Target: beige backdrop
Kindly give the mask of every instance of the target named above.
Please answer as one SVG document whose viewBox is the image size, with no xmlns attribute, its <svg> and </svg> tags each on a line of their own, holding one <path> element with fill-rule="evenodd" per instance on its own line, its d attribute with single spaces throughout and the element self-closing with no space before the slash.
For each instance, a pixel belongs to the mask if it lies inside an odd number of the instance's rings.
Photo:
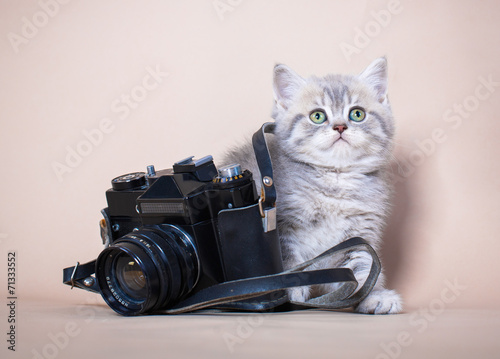
<svg viewBox="0 0 500 359">
<path fill-rule="evenodd" d="M 230 0 L 180 1 L 0 1 L 0 149 L 2 205 L 0 209 L 0 288 L 6 288 L 7 251 L 17 251 L 19 298 L 61 299 L 74 302 L 86 295 L 61 285 L 62 267 L 93 259 L 102 249 L 98 230 L 99 210 L 106 206 L 104 193 L 114 176 L 143 169 L 153 163 L 159 170 L 188 155 L 220 157 L 224 149 L 256 130 L 263 122 L 269 121 L 272 102 L 272 70 L 275 63 L 286 63 L 302 75 L 337 73 L 358 73 L 376 57 L 386 55 L 389 65 L 390 97 L 397 122 L 397 132 L 394 171 L 397 190 L 383 253 L 390 285 L 401 292 L 408 308 L 494 308 L 500 300 L 498 255 L 500 250 L 499 192 L 500 76 L 498 1 L 252 1 Z"/>
</svg>

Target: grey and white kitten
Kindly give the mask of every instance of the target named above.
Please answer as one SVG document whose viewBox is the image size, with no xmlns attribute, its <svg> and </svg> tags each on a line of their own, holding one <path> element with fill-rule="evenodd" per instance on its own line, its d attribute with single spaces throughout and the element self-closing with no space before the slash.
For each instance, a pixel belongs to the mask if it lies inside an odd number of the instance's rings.
<svg viewBox="0 0 500 359">
<path fill-rule="evenodd" d="M 380 249 L 383 231 L 389 208 L 390 188 L 386 170 L 391 157 L 394 122 L 387 95 L 387 65 L 385 57 L 374 60 L 360 75 L 328 75 L 324 77 L 302 78 L 286 65 L 275 65 L 273 86 L 275 103 L 273 113 L 276 125 L 275 134 L 267 136 L 273 165 L 277 197 L 277 217 L 285 270 L 314 257 L 335 245 L 351 237 L 359 236 L 365 239 L 376 251 Z M 384 288 L 384 276 L 382 272 L 373 290 L 355 309 L 362 313 L 399 313 L 402 309 L 401 297 L 394 291 Z M 371 257 L 364 251 L 350 251 L 340 262 L 327 264 L 351 268 L 361 285 L 367 277 L 371 264 Z M 235 162 L 252 171 L 258 188 L 261 180 L 252 147 L 250 142 L 230 151 L 223 162 L 227 164 Z M 335 289 L 334 284 L 314 287 L 296 287 L 288 292 L 293 301 L 303 301 Z"/>
</svg>

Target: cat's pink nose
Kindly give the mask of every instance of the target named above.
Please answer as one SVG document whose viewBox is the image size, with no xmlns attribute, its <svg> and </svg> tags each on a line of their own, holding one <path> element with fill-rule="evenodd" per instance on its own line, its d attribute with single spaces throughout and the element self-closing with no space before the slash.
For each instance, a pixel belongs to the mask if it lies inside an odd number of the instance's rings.
<svg viewBox="0 0 500 359">
<path fill-rule="evenodd" d="M 335 125 L 333 128 L 334 130 L 339 132 L 340 134 L 344 132 L 347 128 L 347 126 L 345 125 Z"/>
</svg>

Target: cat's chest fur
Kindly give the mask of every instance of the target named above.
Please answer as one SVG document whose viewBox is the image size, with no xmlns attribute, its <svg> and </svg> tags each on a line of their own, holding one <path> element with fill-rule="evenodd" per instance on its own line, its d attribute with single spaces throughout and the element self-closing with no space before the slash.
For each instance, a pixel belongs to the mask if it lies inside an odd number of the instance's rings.
<svg viewBox="0 0 500 359">
<path fill-rule="evenodd" d="M 309 168 L 301 168 L 300 175 L 278 170 L 276 174 L 278 195 L 277 209 L 280 232 L 290 244 L 295 243 L 302 248 L 304 259 L 308 259 L 337 244 L 351 236 L 360 235 L 367 236 L 366 229 L 373 222 L 382 210 L 381 205 L 386 200 L 386 192 L 382 181 L 374 174 L 364 174 L 353 171 L 349 172 L 339 172 Z"/>
</svg>

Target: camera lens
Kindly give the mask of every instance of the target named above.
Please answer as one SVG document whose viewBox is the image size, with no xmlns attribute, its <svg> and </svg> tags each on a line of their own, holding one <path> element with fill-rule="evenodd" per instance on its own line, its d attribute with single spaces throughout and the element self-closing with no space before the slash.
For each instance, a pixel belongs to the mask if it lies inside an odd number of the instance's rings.
<svg viewBox="0 0 500 359">
<path fill-rule="evenodd" d="M 124 315 L 135 315 L 153 312 L 158 309 L 170 307 L 178 301 L 196 285 L 199 277 L 199 259 L 191 237 L 184 231 L 178 227 L 171 225 L 157 225 L 143 227 L 122 237 L 100 253 L 96 263 L 96 276 L 103 298 L 110 307 L 117 312 Z"/>
<path fill-rule="evenodd" d="M 117 283 L 126 295 L 137 300 L 145 297 L 147 293 L 146 281 L 144 273 L 140 268 L 139 264 L 130 256 L 126 254 L 121 254 L 116 261 L 116 266 L 114 270 L 116 274 Z"/>
</svg>

